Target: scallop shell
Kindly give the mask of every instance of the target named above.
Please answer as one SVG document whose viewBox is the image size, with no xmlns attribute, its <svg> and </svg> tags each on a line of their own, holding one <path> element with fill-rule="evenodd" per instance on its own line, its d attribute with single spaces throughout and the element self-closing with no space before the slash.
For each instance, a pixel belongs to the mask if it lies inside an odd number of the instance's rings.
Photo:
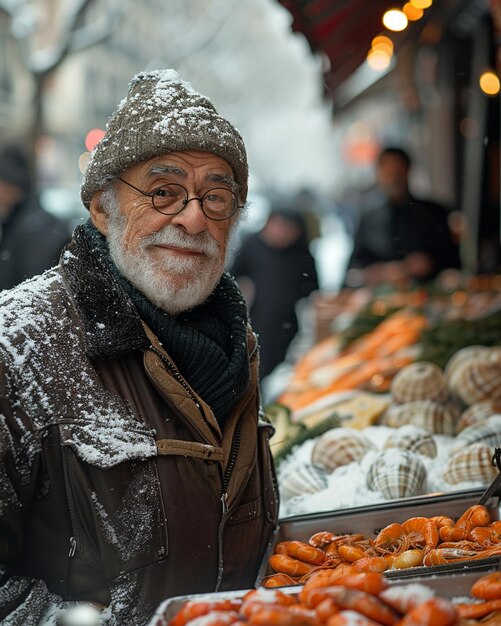
<svg viewBox="0 0 501 626">
<path fill-rule="evenodd" d="M 386 440 L 382 449 L 386 449 L 395 447 L 404 450 L 409 450 L 427 456 L 431 458 L 435 458 L 437 454 L 437 448 L 433 435 L 423 429 L 412 424 L 407 424 L 394 431 Z"/>
<path fill-rule="evenodd" d="M 371 465 L 367 475 L 367 486 L 374 491 L 380 491 L 386 499 L 397 499 L 422 494 L 426 485 L 427 473 L 424 463 L 417 454 L 408 450 L 391 449 L 380 452 Z"/>
<path fill-rule="evenodd" d="M 477 402 L 471 405 L 462 412 L 458 421 L 456 424 L 456 433 L 460 432 L 466 428 L 475 424 L 485 423 L 488 418 L 495 415 L 501 415 L 501 402 L 496 402 L 489 400 L 485 401 Z"/>
<path fill-rule="evenodd" d="M 406 424 L 412 424 L 434 434 L 443 434 L 451 436 L 455 434 L 455 425 L 459 410 L 452 405 L 448 404 L 441 404 L 431 401 L 416 401 L 398 405 L 393 405 L 388 408 L 381 420 L 383 424 L 394 428 L 398 428 Z"/>
<path fill-rule="evenodd" d="M 445 374 L 449 384 L 451 384 L 457 372 L 463 364 L 471 360 L 476 360 L 480 357 L 481 358 L 489 351 L 489 347 L 478 345 L 473 345 L 462 348 L 453 354 L 448 361 L 445 367 Z"/>
<path fill-rule="evenodd" d="M 409 364 L 398 372 L 394 377 L 391 383 L 390 389 L 392 398 L 395 403 L 404 403 L 422 400 L 430 400 L 437 401 L 444 400 L 447 394 L 447 390 L 445 374 L 441 368 L 434 364 L 426 361 L 422 361 Z"/>
<path fill-rule="evenodd" d="M 482 424 L 475 424 L 464 429 L 456 436 L 452 445 L 448 454 L 453 455 L 462 449 L 476 443 L 482 443 L 494 448 L 496 445 L 501 444 L 501 418 L 495 417 L 487 420 Z"/>
<path fill-rule="evenodd" d="M 498 472 L 497 468 L 492 463 L 493 450 L 489 445 L 482 443 L 476 443 L 466 447 L 455 454 L 449 461 L 444 470 L 444 479 L 448 482 L 454 484 L 466 481 L 480 481 L 487 485 L 497 476 Z"/>
<path fill-rule="evenodd" d="M 464 404 L 469 405 L 484 400 L 501 401 L 501 361 L 499 358 L 499 351 L 489 351 L 475 359 L 472 358 L 465 361 L 461 364 L 457 366 L 453 379 L 449 380 L 449 385 L 451 392 L 459 397 Z"/>
<path fill-rule="evenodd" d="M 311 458 L 311 462 L 328 472 L 332 472 L 338 467 L 357 461 L 361 460 L 369 450 L 376 449 L 372 442 L 355 429 L 341 427 L 332 429 L 321 436 L 315 444 L 312 450 Z"/>
<path fill-rule="evenodd" d="M 316 493 L 326 488 L 328 484 L 327 474 L 320 468 L 310 463 L 302 463 L 288 473 L 279 484 L 280 494 L 284 500 L 297 496 Z"/>
</svg>

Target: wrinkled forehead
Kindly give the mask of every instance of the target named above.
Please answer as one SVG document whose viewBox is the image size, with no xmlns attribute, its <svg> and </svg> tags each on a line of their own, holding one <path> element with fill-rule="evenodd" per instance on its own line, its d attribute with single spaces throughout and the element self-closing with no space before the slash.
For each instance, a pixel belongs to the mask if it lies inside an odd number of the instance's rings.
<svg viewBox="0 0 501 626">
<path fill-rule="evenodd" d="M 137 174 L 143 177 L 150 178 L 165 175 L 169 175 L 184 178 L 194 175 L 204 178 L 214 176 L 225 180 L 230 184 L 236 184 L 235 179 L 231 165 L 223 158 L 212 153 L 206 152 L 172 152 L 149 159 L 131 167 L 128 171 L 133 174 Z"/>
</svg>

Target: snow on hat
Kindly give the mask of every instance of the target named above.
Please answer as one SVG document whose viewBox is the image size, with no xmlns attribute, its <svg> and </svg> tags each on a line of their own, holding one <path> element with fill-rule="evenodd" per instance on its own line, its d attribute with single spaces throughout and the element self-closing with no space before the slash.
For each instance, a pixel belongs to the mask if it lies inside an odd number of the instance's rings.
<svg viewBox="0 0 501 626">
<path fill-rule="evenodd" d="M 0 180 L 6 183 L 11 184 L 28 192 L 31 187 L 31 179 L 29 159 L 25 147 L 14 141 L 4 143 L 0 148 Z"/>
<path fill-rule="evenodd" d="M 248 166 L 245 147 L 240 133 L 230 122 L 219 115 L 209 99 L 195 91 L 190 84 L 180 79 L 179 75 L 174 69 L 139 72 L 130 82 L 127 96 L 119 105 L 108 121 L 105 135 L 92 152 L 81 186 L 81 199 L 88 209 L 93 195 L 111 180 L 120 176 L 128 168 L 138 163 L 170 152 L 185 151 L 199 151 L 212 153 L 225 159 L 231 166 L 238 186 L 241 202 L 246 200 L 248 183 Z"/>
</svg>

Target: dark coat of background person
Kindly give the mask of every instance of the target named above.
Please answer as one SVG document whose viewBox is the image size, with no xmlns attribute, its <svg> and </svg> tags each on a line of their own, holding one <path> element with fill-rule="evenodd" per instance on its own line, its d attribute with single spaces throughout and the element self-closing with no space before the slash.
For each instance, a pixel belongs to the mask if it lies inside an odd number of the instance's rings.
<svg viewBox="0 0 501 626">
<path fill-rule="evenodd" d="M 459 244 L 454 240 L 448 222 L 449 210 L 436 202 L 416 197 L 409 189 L 410 157 L 405 150 L 395 147 L 388 147 L 381 152 L 376 163 L 376 189 L 366 196 L 366 201 L 361 208 L 361 215 L 354 237 L 354 246 L 347 269 L 365 269 L 378 264 L 401 262 L 399 271 L 409 279 L 423 282 L 432 279 L 445 268 L 460 268 Z M 428 264 L 420 273 L 413 274 L 411 263 L 412 257 L 416 253 L 428 258 Z"/>
<path fill-rule="evenodd" d="M 70 228 L 66 223 L 42 209 L 34 190 L 27 157 L 22 145 L 13 142 L 9 142 L 0 147 L 0 290 L 11 288 L 25 279 L 39 274 L 57 264 L 61 250 L 70 240 Z M 19 190 L 19 199 L 11 204 L 7 199 L 8 192 L 4 185 Z"/>
<path fill-rule="evenodd" d="M 252 325 L 259 338 L 260 350 L 260 377 L 264 379 L 284 358 L 288 347 L 298 329 L 298 321 L 295 309 L 296 302 L 318 288 L 318 281 L 314 258 L 309 250 L 305 222 L 301 215 L 285 207 L 273 207 L 269 219 L 278 216 L 299 225 L 301 233 L 296 241 L 285 247 L 275 247 L 265 241 L 262 234 L 267 225 L 259 232 L 251 234 L 243 242 L 229 271 L 239 280 L 243 277 L 250 279 L 254 286 L 254 293 L 249 308 Z"/>
<path fill-rule="evenodd" d="M 456 268 L 460 265 L 458 247 L 452 241 L 447 221 L 447 211 L 439 204 L 410 196 L 406 202 L 396 205 L 386 201 L 379 205 L 366 211 L 361 217 L 355 238 L 355 243 L 349 267 L 365 267 L 376 262 L 401 261 L 412 252 L 423 251 L 431 255 L 435 261 L 435 266 L 430 278 L 446 268 L 452 267 Z"/>
</svg>

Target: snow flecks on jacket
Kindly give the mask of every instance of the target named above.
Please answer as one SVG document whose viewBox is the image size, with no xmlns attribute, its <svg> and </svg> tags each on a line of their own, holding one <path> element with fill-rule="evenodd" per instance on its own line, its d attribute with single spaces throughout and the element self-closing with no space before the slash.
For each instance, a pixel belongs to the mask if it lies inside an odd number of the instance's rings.
<svg viewBox="0 0 501 626">
<path fill-rule="evenodd" d="M 13 612 L 9 616 L 8 621 L 1 622 L 12 626 L 38 626 L 42 624 L 45 626 L 56 626 L 58 620 L 61 616 L 63 604 L 59 598 L 53 594 L 49 594 L 45 585 L 42 581 L 36 581 L 29 579 L 12 577 L 1 587 L 2 595 L 2 604 L 7 604 L 20 595 L 27 597 L 25 603 L 21 605 Z M 0 578 L 7 573 L 0 569 Z"/>
<path fill-rule="evenodd" d="M 95 371 L 90 361 L 82 358 L 84 351 L 81 335 L 68 325 L 70 301 L 60 302 L 56 317 L 48 303 L 52 289 L 60 287 L 62 279 L 58 272 L 51 270 L 26 282 L 0 296 L 0 328 L 4 329 L 0 337 L 0 359 L 9 373 L 7 379 L 8 392 L 19 415 L 29 416 L 29 425 L 18 418 L 23 444 L 24 462 L 40 450 L 40 440 L 48 426 L 57 423 L 61 424 L 64 443 L 72 448 L 85 461 L 109 468 L 130 458 L 143 459 L 157 455 L 153 431 L 137 421 L 129 411 L 130 419 L 124 419 L 124 405 L 116 396 L 106 391 L 98 382 Z M 64 355 L 54 353 L 52 345 L 63 346 Z M 49 398 L 48 387 L 52 398 L 58 397 L 58 406 L 52 406 Z M 65 372 L 61 372 L 61 357 L 64 356 Z M 38 337 L 35 345 L 32 336 Z"/>
<path fill-rule="evenodd" d="M 127 560 L 142 554 L 147 554 L 152 535 L 152 529 L 155 522 L 152 513 L 155 500 L 157 496 L 156 481 L 151 466 L 145 466 L 134 478 L 129 485 L 120 506 L 112 519 L 99 501 L 97 494 L 92 491 L 91 496 L 105 539 L 117 549 L 122 559 Z"/>
</svg>

